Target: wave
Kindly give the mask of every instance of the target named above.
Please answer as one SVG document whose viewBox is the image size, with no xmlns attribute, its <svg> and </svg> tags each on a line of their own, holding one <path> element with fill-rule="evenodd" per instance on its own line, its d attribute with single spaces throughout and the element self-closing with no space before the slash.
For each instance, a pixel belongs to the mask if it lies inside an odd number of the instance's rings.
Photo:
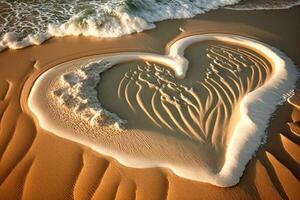
<svg viewBox="0 0 300 200">
<path fill-rule="evenodd" d="M 247 1 L 233 0 L 196 0 L 192 1 L 188 0 L 112 0 L 106 1 L 88 0 L 84 1 L 74 0 L 57 0 L 53 1 L 39 0 L 19 0 L 15 1 L 5 0 L 0 0 L 0 51 L 7 48 L 14 49 L 18 49 L 33 45 L 39 45 L 51 37 L 74 36 L 82 35 L 86 36 L 103 37 L 118 37 L 129 34 L 155 28 L 154 22 L 170 19 L 191 18 L 198 14 L 204 13 L 210 10 L 226 6 L 226 8 L 235 9 L 263 9 L 288 8 L 295 5 L 299 5 L 300 0 L 288 0 L 284 1 L 266 0 Z"/>
<path fill-rule="evenodd" d="M 27 1 L 17 1 L 13 2 L 4 0 L 0 1 L 0 37 L 2 38 L 0 42 L 0 51 L 7 48 L 16 49 L 23 48 L 30 45 L 38 45 L 47 39 L 54 36 L 58 37 L 71 35 L 75 36 L 79 35 L 101 37 L 119 37 L 128 34 L 154 28 L 154 22 L 170 19 L 189 18 L 208 11 L 214 9 L 239 2 L 239 0 L 197 0 L 193 1 L 187 0 L 123 0 L 97 1 L 93 0 L 85 1 L 73 1 L 69 0 L 65 1 L 58 0 L 54 1 L 39 1 L 35 0 Z"/>
</svg>

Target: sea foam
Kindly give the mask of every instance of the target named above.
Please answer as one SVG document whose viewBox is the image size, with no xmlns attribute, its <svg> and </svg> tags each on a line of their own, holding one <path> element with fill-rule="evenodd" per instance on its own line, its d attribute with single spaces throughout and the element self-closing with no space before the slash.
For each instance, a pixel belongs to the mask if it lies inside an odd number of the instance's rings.
<svg viewBox="0 0 300 200">
<path fill-rule="evenodd" d="M 92 0 L 86 1 L 51 1 L 47 2 L 41 1 L 23 1 L 13 2 L 1 0 L 0 3 L 0 51 L 7 48 L 14 49 L 23 48 L 32 45 L 38 45 L 50 37 L 59 37 L 72 35 L 75 36 L 81 35 L 99 37 L 117 37 L 154 28 L 154 22 L 170 19 L 186 18 L 190 18 L 213 9 L 237 3 L 240 0 L 197 0 L 193 1 L 185 0 L 168 0 L 164 1 L 148 0 L 124 0 L 96 1 Z"/>
<path fill-rule="evenodd" d="M 226 6 L 229 9 L 247 10 L 260 9 L 277 9 L 288 8 L 300 4 L 299 0 L 276 1 L 272 0 L 268 0 L 244 1 L 239 4 L 240 0 L 197 0 L 193 1 L 185 0 L 167 0 L 163 1 L 149 0 L 120 0 L 98 1 L 94 0 L 82 1 L 74 1 L 70 0 L 64 1 L 40 1 L 36 0 L 32 1 L 19 1 L 13 2 L 5 0 L 0 0 L 0 51 L 7 48 L 14 49 L 18 49 L 33 45 L 39 45 L 51 37 L 74 36 L 82 35 L 86 36 L 103 37 L 117 37 L 150 29 L 155 28 L 155 22 L 171 19 L 191 18 L 198 14 L 201 14 L 211 10 Z"/>
</svg>

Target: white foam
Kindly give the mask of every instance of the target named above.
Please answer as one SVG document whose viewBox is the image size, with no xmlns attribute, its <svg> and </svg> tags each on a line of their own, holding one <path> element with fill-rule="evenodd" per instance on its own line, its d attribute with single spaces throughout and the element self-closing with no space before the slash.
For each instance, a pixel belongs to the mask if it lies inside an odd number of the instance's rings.
<svg viewBox="0 0 300 200">
<path fill-rule="evenodd" d="M 60 84 L 59 88 L 53 92 L 53 95 L 57 96 L 62 104 L 73 110 L 74 114 L 78 115 L 84 120 L 88 121 L 92 126 L 107 125 L 113 125 L 119 129 L 123 128 L 123 126 L 126 122 L 126 120 L 122 120 L 119 116 L 104 109 L 101 104 L 98 100 L 97 96 L 97 92 L 95 88 L 100 80 L 100 74 L 112 66 L 111 63 L 105 62 L 100 61 L 91 63 L 75 71 L 65 74 L 61 77 Z"/>
<path fill-rule="evenodd" d="M 197 0 L 193 1 L 187 0 L 174 0 L 167 3 L 163 1 L 149 0 L 111 0 L 106 2 L 89 0 L 87 1 L 77 1 L 74 3 L 69 2 L 53 1 L 46 2 L 42 1 L 22 2 L 23 1 L 11 3 L 10 1 L 0 0 L 0 4 L 4 7 L 0 9 L 0 52 L 7 48 L 14 49 L 18 49 L 33 45 L 39 45 L 51 37 L 78 36 L 80 35 L 106 38 L 117 37 L 150 29 L 155 28 L 154 22 L 162 21 L 168 19 L 191 18 L 198 14 L 204 13 L 210 10 L 225 6 L 229 9 L 246 10 L 269 9 L 286 9 L 300 4 L 300 0 L 288 0 L 284 1 L 266 0 L 246 1 L 237 4 L 241 0 Z"/>
<path fill-rule="evenodd" d="M 126 166 L 138 168 L 153 167 L 165 167 L 170 169 L 179 176 L 197 181 L 206 182 L 223 187 L 228 187 L 237 184 L 244 171 L 246 165 L 260 145 L 265 135 L 269 120 L 276 108 L 277 104 L 281 102 L 283 95 L 294 89 L 299 73 L 296 67 L 290 59 L 278 50 L 266 44 L 247 38 L 235 35 L 215 34 L 205 34 L 201 35 L 190 36 L 179 40 L 172 44 L 170 48 L 169 55 L 161 55 L 148 53 L 134 52 L 122 53 L 110 55 L 102 55 L 86 58 L 84 58 L 59 65 L 43 73 L 36 81 L 33 86 L 28 99 L 28 105 L 30 109 L 37 117 L 42 128 L 59 136 L 88 146 L 98 152 L 113 157 Z M 221 41 L 251 49 L 255 51 L 273 63 L 273 71 L 271 77 L 259 88 L 245 95 L 239 105 L 239 112 L 240 118 L 231 134 L 231 137 L 227 145 L 224 164 L 218 173 L 212 172 L 201 150 L 201 143 L 195 143 L 181 140 L 171 139 L 165 136 L 158 139 L 155 134 L 139 133 L 132 135 L 123 134 L 113 137 L 109 134 L 104 132 L 90 133 L 99 136 L 95 137 L 89 135 L 89 128 L 85 129 L 80 129 L 76 123 L 76 129 L 68 127 L 67 123 L 60 123 L 55 117 L 51 116 L 51 110 L 42 105 L 51 89 L 51 83 L 55 77 L 59 77 L 66 72 L 77 70 L 79 66 L 73 66 L 77 63 L 90 63 L 99 60 L 103 62 L 109 62 L 113 65 L 124 62 L 140 59 L 163 64 L 173 69 L 177 77 L 184 78 L 188 67 L 188 61 L 184 57 L 184 51 L 191 44 L 202 41 L 210 41 L 212 40 Z"/>
<path fill-rule="evenodd" d="M 0 47 L 0 51 L 6 48 L 17 49 L 26 47 L 32 45 L 38 45 L 50 37 L 77 36 L 81 35 L 99 37 L 117 37 L 154 28 L 154 22 L 165 20 L 167 19 L 190 18 L 213 9 L 234 4 L 241 0 L 197 0 L 193 1 L 187 0 L 174 0 L 167 3 L 154 0 L 112 0 L 103 2 L 101 1 L 80 1 L 73 4 L 53 1 L 49 2 L 45 2 L 35 1 L 30 3 L 24 2 L 18 2 L 12 3 L 0 0 L 4 7 L 0 12 L 0 29 Z M 31 10 L 34 12 L 27 12 Z"/>
<path fill-rule="evenodd" d="M 41 34 L 31 35 L 31 34 L 20 40 L 17 34 L 12 32 L 5 34 L 0 42 L 0 52 L 5 49 L 7 48 L 14 49 L 19 49 L 27 47 L 33 45 L 39 45 L 43 43 L 46 40 L 50 38 L 50 35 L 48 34 Z"/>
</svg>

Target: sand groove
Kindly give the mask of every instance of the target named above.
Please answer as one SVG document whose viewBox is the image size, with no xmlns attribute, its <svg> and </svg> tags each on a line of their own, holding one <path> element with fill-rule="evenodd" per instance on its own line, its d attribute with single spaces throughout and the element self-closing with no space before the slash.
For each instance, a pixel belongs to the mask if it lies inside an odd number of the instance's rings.
<svg viewBox="0 0 300 200">
<path fill-rule="evenodd" d="M 300 176 L 299 167 L 300 163 L 293 158 L 288 151 L 284 145 L 281 139 L 283 137 L 281 133 L 279 136 L 279 140 L 274 141 L 274 144 L 275 142 L 277 148 L 276 149 L 274 148 L 269 150 L 268 153 L 271 154 L 282 164 L 290 171 L 296 179 L 300 180 Z"/>
<path fill-rule="evenodd" d="M 20 96 L 25 82 L 34 70 L 31 65 L 13 68 L 19 72 L 6 75 L 4 80 L 1 76 L 0 94 L 0 190 L 1 192 L 0 199 L 22 199 L 24 190 L 27 184 L 26 183 L 27 177 L 30 172 L 34 161 L 33 157 L 28 158 L 28 153 L 32 146 L 36 136 L 36 131 L 35 126 L 30 116 L 23 112 L 20 103 Z M 11 188 L 15 188 L 15 192 L 6 192 L 11 190 Z"/>
<path fill-rule="evenodd" d="M 2 118 L 4 114 L 6 111 L 8 104 L 10 94 L 12 90 L 12 85 L 9 81 L 5 80 L 4 83 L 0 83 L 0 123 L 2 120 Z M 1 126 L 0 128 L 1 130 Z"/>
<path fill-rule="evenodd" d="M 181 81 L 176 78 L 170 70 L 155 64 L 146 63 L 146 65 L 131 67 L 129 71 L 125 73 L 118 85 L 118 97 L 127 102 L 128 106 L 136 113 L 139 107 L 155 125 L 160 128 L 164 127 L 171 130 L 175 134 L 181 133 L 191 139 L 203 142 L 214 143 L 225 140 L 226 134 L 219 131 L 229 123 L 232 110 L 241 98 L 247 93 L 257 88 L 263 84 L 263 80 L 267 80 L 271 73 L 271 67 L 262 59 L 256 55 L 243 49 L 219 45 L 211 45 L 206 50 L 206 56 L 209 58 L 207 70 L 203 81 L 200 75 L 194 81 Z"/>
<path fill-rule="evenodd" d="M 27 178 L 31 170 L 34 163 L 34 158 L 30 158 L 24 160 L 17 166 L 16 167 L 11 175 L 11 179 L 8 179 L 3 182 L 0 187 L 0 198 L 3 199 L 14 199 L 18 200 L 19 199 L 23 199 L 24 195 L 24 191 L 26 186 Z M 16 192 L 11 193 L 6 191 L 9 191 L 9 188 L 14 188 Z"/>
<path fill-rule="evenodd" d="M 31 147 L 35 138 L 35 134 L 36 132 L 35 127 L 31 120 L 27 115 L 28 114 L 21 114 L 18 119 L 16 125 L 15 129 L 13 130 L 12 137 L 5 150 L 1 159 L 1 163 L 5 163 L 5 165 L 0 165 L 0 186 L 10 174 L 20 162 L 27 153 Z M 24 134 L 26 135 L 26 139 L 22 139 Z M 18 149 L 18 151 L 15 150 Z"/>
<path fill-rule="evenodd" d="M 11 85 L 9 81 L 5 80 L 5 81 L 0 83 L 0 102 L 3 101 L 8 98 L 8 96 L 10 89 Z"/>
<path fill-rule="evenodd" d="M 135 199 L 139 200 L 140 199 L 147 199 L 151 200 L 162 199 L 167 199 L 168 197 L 169 190 L 171 189 L 170 186 L 169 180 L 168 178 L 169 174 L 165 173 L 160 169 L 156 169 L 158 170 L 148 170 L 145 174 L 135 173 L 133 177 L 136 187 L 135 195 Z M 148 180 L 146 181 L 143 180 Z"/>
<path fill-rule="evenodd" d="M 293 141 L 299 145 L 300 145 L 300 123 L 295 122 L 293 123 L 288 123 L 288 125 L 290 129 L 290 130 L 293 134 L 293 138 L 289 138 Z"/>
<path fill-rule="evenodd" d="M 297 151 L 300 143 L 297 142 L 297 135 L 300 131 L 293 131 L 293 127 L 297 127 L 295 119 L 299 119 L 292 116 L 287 115 L 287 113 L 282 114 L 281 107 L 274 115 L 283 115 L 282 117 L 278 117 L 274 118 L 272 123 L 269 129 L 272 132 L 276 133 L 269 139 L 267 144 L 263 148 L 264 151 L 259 153 L 257 158 L 263 165 L 267 171 L 267 173 L 271 180 L 274 187 L 282 199 L 294 199 L 295 195 L 300 195 L 299 191 L 291 188 L 294 188 L 289 185 L 291 184 L 296 187 L 300 186 L 300 175 L 298 171 L 299 166 L 300 166 L 298 153 Z M 291 104 L 287 104 L 283 106 L 292 108 L 293 112 L 298 110 Z M 273 125 L 275 124 L 282 124 L 279 126 Z"/>
<path fill-rule="evenodd" d="M 29 159 L 27 166 L 24 167 L 23 170 L 24 168 L 23 178 L 20 180 L 24 180 L 23 181 L 20 187 L 21 187 L 21 193 L 20 191 L 21 196 L 20 194 L 21 198 L 19 199 L 24 199 L 24 194 L 25 188 L 28 184 L 26 183 L 28 179 L 28 177 L 31 171 L 34 164 L 34 159 L 33 157 L 30 161 Z"/>
<path fill-rule="evenodd" d="M 299 192 L 296 190 L 289 187 L 285 187 L 289 181 L 291 185 L 300 185 L 299 182 L 300 179 L 294 176 L 293 175 L 291 171 L 286 167 L 289 165 L 284 165 L 284 164 L 280 162 L 283 159 L 279 160 L 271 154 L 267 152 L 267 156 L 270 161 L 271 165 L 275 166 L 274 167 L 274 173 L 277 174 L 278 178 L 278 184 L 280 184 L 282 189 L 282 190 L 280 193 L 281 197 L 284 199 L 290 199 L 289 196 L 294 196 L 299 195 Z M 281 175 L 278 174 L 280 173 Z M 284 178 L 283 176 L 284 173 Z M 281 170 L 281 174 L 280 172 Z"/>
<path fill-rule="evenodd" d="M 103 159 L 100 159 L 85 153 L 83 153 L 83 165 L 79 175 L 75 183 L 74 189 L 73 193 L 74 199 L 83 200 L 93 199 L 92 198 L 97 188 L 101 183 L 102 178 L 108 166 L 108 161 Z"/>
<path fill-rule="evenodd" d="M 296 145 L 298 144 L 289 139 L 285 136 L 284 135 L 280 135 L 281 140 L 281 144 L 282 143 L 284 148 L 286 151 L 286 152 L 289 156 L 290 157 L 296 162 L 297 162 L 298 167 L 300 164 L 300 145 Z"/>
<path fill-rule="evenodd" d="M 132 188 L 131 184 L 132 186 L 132 181 L 128 180 L 126 177 L 122 177 L 122 178 L 118 186 L 115 197 L 113 198 L 116 200 L 123 200 L 127 199 L 126 196 L 131 196 L 126 192 L 130 192 L 132 191 L 131 186 Z"/>
<path fill-rule="evenodd" d="M 116 197 L 121 180 L 121 177 L 118 171 L 110 164 L 109 164 L 103 176 L 99 185 L 94 194 L 92 199 L 96 200 L 97 199 L 101 198 L 114 200 Z"/>
<path fill-rule="evenodd" d="M 19 117 L 19 113 L 21 113 L 22 109 L 19 101 L 20 101 L 19 97 L 21 96 L 21 93 L 25 83 L 29 76 L 35 71 L 34 67 L 35 63 L 32 63 L 34 64 L 28 66 L 23 72 L 17 75 L 22 77 L 17 79 L 13 81 L 7 81 L 8 85 L 8 88 L 5 97 L 4 101 L 0 102 L 0 107 L 1 108 L 1 103 L 3 103 L 3 108 L 4 109 L 0 109 L 0 129 L 1 132 L 4 127 L 6 128 L 3 130 L 4 134 L 0 134 L 0 161 L 2 158 L 3 154 L 5 151 L 13 135 L 11 134 L 15 131 L 17 121 Z"/>
</svg>

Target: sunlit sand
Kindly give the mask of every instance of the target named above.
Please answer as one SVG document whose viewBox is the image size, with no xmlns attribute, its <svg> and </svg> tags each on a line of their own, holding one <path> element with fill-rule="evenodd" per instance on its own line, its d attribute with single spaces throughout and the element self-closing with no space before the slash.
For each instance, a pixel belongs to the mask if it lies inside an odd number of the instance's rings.
<svg viewBox="0 0 300 200">
<path fill-rule="evenodd" d="M 121 163 L 128 166 L 137 168 L 156 167 L 165 167 L 170 169 L 178 175 L 190 179 L 205 182 L 224 187 L 235 185 L 239 180 L 247 163 L 262 142 L 269 120 L 277 105 L 282 101 L 282 97 L 294 88 L 298 76 L 298 72 L 292 62 L 278 50 L 267 45 L 251 39 L 233 35 L 210 34 L 185 37 L 172 44 L 166 56 L 155 54 L 134 52 L 109 55 L 102 55 L 84 58 L 59 65 L 47 71 L 38 78 L 33 87 L 29 96 L 29 107 L 38 118 L 39 122 L 43 128 L 59 136 L 88 146 L 100 153 L 114 157 Z M 105 74 L 105 70 L 118 64 L 142 59 L 148 62 L 145 66 L 139 66 L 133 71 L 127 72 L 119 83 L 117 95 L 126 102 L 132 111 L 130 115 L 150 121 L 158 128 L 166 129 L 174 134 L 166 134 L 159 129 L 153 130 L 140 130 L 132 124 L 130 129 L 126 130 L 126 122 L 135 118 L 123 119 L 118 114 L 118 109 L 113 113 L 102 106 L 98 94 L 101 90 L 96 91 L 96 86 L 101 83 L 100 73 Z M 231 47 L 224 45 L 209 46 L 206 53 L 208 65 L 203 78 L 198 80 L 187 79 L 188 83 L 181 83 L 179 79 L 185 80 L 186 73 L 189 69 L 189 62 L 184 56 L 185 49 L 194 43 L 211 40 L 228 43 L 238 47 Z M 107 87 L 109 96 L 111 89 Z"/>
</svg>

